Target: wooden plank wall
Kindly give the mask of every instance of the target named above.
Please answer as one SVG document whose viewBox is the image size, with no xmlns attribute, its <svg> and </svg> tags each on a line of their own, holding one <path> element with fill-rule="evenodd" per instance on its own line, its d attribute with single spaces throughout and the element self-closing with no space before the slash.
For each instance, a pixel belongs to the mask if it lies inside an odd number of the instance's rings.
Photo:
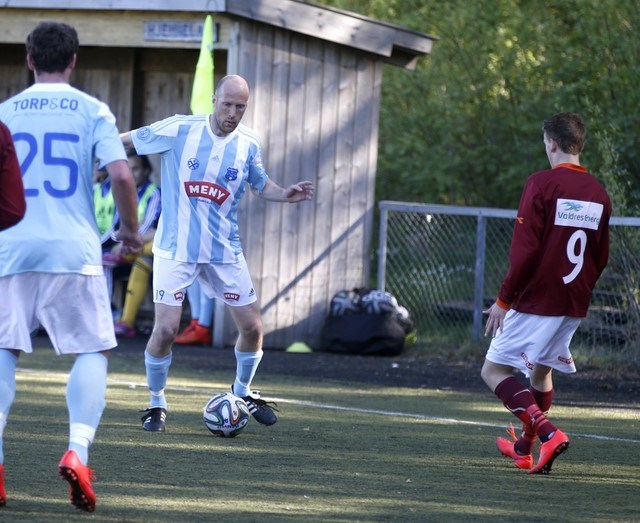
<svg viewBox="0 0 640 523">
<path fill-rule="evenodd" d="M 285 186 L 303 179 L 312 179 L 317 187 L 315 201 L 298 205 L 280 205 L 249 197 L 242 202 L 239 219 L 245 252 L 262 307 L 266 347 L 282 348 L 299 339 L 318 347 L 320 332 L 331 296 L 340 289 L 364 285 L 368 281 L 371 232 L 374 204 L 374 184 L 377 150 L 377 133 L 382 65 L 365 54 L 315 39 L 247 21 L 240 24 L 238 48 L 238 64 L 229 64 L 246 78 L 252 87 L 252 96 L 245 122 L 254 128 L 262 138 L 266 165 L 272 179 Z M 227 321 L 225 328 L 233 330 L 233 325 Z"/>
<path fill-rule="evenodd" d="M 200 41 L 165 40 L 167 39 L 150 40 L 144 38 L 144 22 L 154 20 L 167 20 L 190 23 L 204 20 L 205 12 L 180 11 L 178 2 L 175 11 L 146 11 L 113 9 L 99 10 L 73 9 L 71 1 L 68 9 L 50 9 L 44 4 L 55 3 L 44 0 L 41 9 L 6 9 L 0 8 L 2 17 L 2 32 L 0 32 L 0 41 L 7 43 L 18 43 L 23 45 L 28 34 L 39 22 L 46 20 L 58 21 L 70 24 L 77 30 L 81 46 L 120 47 L 130 48 L 185 49 L 200 49 Z M 223 13 L 214 13 L 215 19 L 219 29 L 219 42 L 215 45 L 217 49 L 225 48 L 230 38 L 229 31 L 229 20 Z"/>
<path fill-rule="evenodd" d="M 190 114 L 190 101 L 195 65 L 198 55 L 197 51 L 182 49 L 167 49 L 160 52 L 153 49 L 140 49 L 137 54 L 135 70 L 136 78 L 136 90 L 133 121 L 132 126 L 124 130 L 128 130 L 150 124 L 176 114 Z M 160 182 L 160 155 L 151 155 L 150 160 L 153 166 L 155 182 Z"/>
<path fill-rule="evenodd" d="M 131 124 L 132 107 L 134 102 L 133 97 L 133 72 L 134 54 L 133 50 L 121 48 L 90 47 L 81 47 L 78 56 L 78 64 L 72 75 L 70 81 L 72 85 L 107 103 L 116 117 L 117 123 L 120 129 L 128 128 Z M 0 95 L 2 100 L 11 97 L 26 88 L 34 81 L 26 66 L 24 45 L 0 44 Z"/>
<path fill-rule="evenodd" d="M 218 48 L 215 53 L 215 81 L 228 72 L 243 74 L 252 87 L 252 97 L 244 122 L 254 128 L 262 138 L 267 169 L 272 178 L 283 186 L 308 178 L 316 184 L 316 200 L 298 205 L 270 203 L 246 194 L 239 211 L 240 233 L 263 312 L 265 347 L 282 348 L 299 339 L 317 348 L 330 297 L 339 290 L 364 285 L 368 282 L 378 133 L 378 121 L 382 65 L 370 55 L 329 42 L 243 19 L 235 23 L 228 49 Z M 108 103 L 117 117 L 119 128 L 124 131 L 179 113 L 188 113 L 197 49 L 158 49 L 127 47 L 82 47 L 71 83 Z M 30 80 L 24 61 L 24 45 L 0 44 L 0 92 L 4 99 L 26 87 Z M 234 344 L 237 333 L 227 313 L 224 324 L 224 344 Z M 157 177 L 159 170 L 158 158 L 152 158 Z"/>
<path fill-rule="evenodd" d="M 131 124 L 134 88 L 133 75 L 134 52 L 130 49 L 93 47 L 82 47 L 78 54 L 78 61 L 76 69 L 72 73 L 71 83 L 76 87 L 107 103 L 115 116 L 119 129 L 127 129 Z"/>
<path fill-rule="evenodd" d="M 0 44 L 0 56 L 2 57 L 0 63 L 0 100 L 5 100 L 19 92 L 29 85 L 29 72 L 26 66 L 26 52 L 24 44 Z"/>
</svg>

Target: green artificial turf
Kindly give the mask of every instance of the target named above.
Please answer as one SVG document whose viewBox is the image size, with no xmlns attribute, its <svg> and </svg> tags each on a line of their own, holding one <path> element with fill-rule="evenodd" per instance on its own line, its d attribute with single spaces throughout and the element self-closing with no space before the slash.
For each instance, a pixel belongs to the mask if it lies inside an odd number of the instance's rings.
<svg viewBox="0 0 640 523">
<path fill-rule="evenodd" d="M 267 428 L 252 420 L 239 437 L 228 439 L 209 434 L 202 422 L 202 408 L 211 395 L 228 388 L 228 373 L 207 375 L 176 363 L 172 368 L 167 391 L 169 403 L 167 433 L 161 434 L 142 432 L 138 410 L 147 406 L 148 394 L 144 381 L 142 355 L 138 366 L 114 356 L 110 364 L 108 402 L 90 457 L 90 466 L 96 470 L 97 510 L 92 514 L 80 513 L 69 504 L 67 484 L 57 476 L 57 463 L 67 447 L 68 424 L 64 393 L 71 357 L 56 358 L 51 350 L 39 350 L 20 359 L 16 397 L 4 435 L 4 444 L 8 505 L 0 510 L 1 521 L 199 522 L 236 521 L 332 522 L 517 521 L 640 521 L 640 418 L 636 409 L 615 408 L 553 407 L 553 418 L 572 438 L 570 450 L 556 461 L 549 476 L 530 476 L 497 453 L 495 439 L 513 419 L 491 393 L 465 393 L 271 377 L 260 380 L 279 403 L 279 423 Z"/>
</svg>

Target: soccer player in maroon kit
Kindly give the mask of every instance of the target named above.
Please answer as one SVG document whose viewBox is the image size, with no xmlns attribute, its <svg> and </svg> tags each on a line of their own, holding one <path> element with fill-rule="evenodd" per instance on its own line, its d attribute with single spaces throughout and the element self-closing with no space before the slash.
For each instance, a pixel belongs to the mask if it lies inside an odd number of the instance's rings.
<svg viewBox="0 0 640 523">
<path fill-rule="evenodd" d="M 547 418 L 553 397 L 552 370 L 573 374 L 576 370 L 569 347 L 570 341 L 582 318 L 586 316 L 593 289 L 608 261 L 609 249 L 609 223 L 611 204 L 605 188 L 578 162 L 586 137 L 585 124 L 577 113 L 559 113 L 543 122 L 543 138 L 551 169 L 534 173 L 527 179 L 520 201 L 510 249 L 510 266 L 495 303 L 483 312 L 488 316 L 485 335 L 492 334 L 492 339 L 481 373 L 483 380 L 510 411 L 523 422 L 522 435 L 518 439 L 513 429 L 508 431 L 510 438 L 497 438 L 497 445 L 502 454 L 513 459 L 516 467 L 528 470 L 530 474 L 549 473 L 554 460 L 568 448 L 570 439 Z M 519 370 L 530 380 L 529 388 L 513 375 L 513 369 Z M 535 466 L 532 451 L 537 437 L 541 442 L 539 458 Z"/>
<path fill-rule="evenodd" d="M 16 224 L 23 218 L 26 211 L 26 202 L 23 184 L 22 177 L 11 134 L 9 130 L 4 123 L 0 122 L 0 230 L 6 229 Z"/>
</svg>

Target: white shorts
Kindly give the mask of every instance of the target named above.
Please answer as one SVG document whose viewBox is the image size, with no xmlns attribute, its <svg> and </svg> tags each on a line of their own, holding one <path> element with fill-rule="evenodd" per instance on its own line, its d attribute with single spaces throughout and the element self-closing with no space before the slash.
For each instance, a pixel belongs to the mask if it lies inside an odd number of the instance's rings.
<svg viewBox="0 0 640 523">
<path fill-rule="evenodd" d="M 210 298 L 218 298 L 228 305 L 236 307 L 248 305 L 255 302 L 257 298 L 245 258 L 241 255 L 237 263 L 223 264 L 189 263 L 171 260 L 155 255 L 153 263 L 153 280 L 154 302 L 174 306 L 181 306 L 186 296 L 186 290 L 197 278 L 205 294 Z"/>
<path fill-rule="evenodd" d="M 576 368 L 569 347 L 573 335 L 581 322 L 580 318 L 561 316 L 544 316 L 521 313 L 510 309 L 505 316 L 503 329 L 492 340 L 485 358 L 494 363 L 510 366 L 520 370 L 527 378 L 536 363 L 549 367 L 564 373 L 576 373 Z"/>
<path fill-rule="evenodd" d="M 117 346 L 108 291 L 104 275 L 91 276 L 78 274 L 60 274 L 28 272 L 9 276 L 0 277 L 0 295 L 2 299 L 0 306 L 0 348 L 21 350 L 26 353 L 32 353 L 31 334 L 41 326 L 46 330 L 57 354 L 70 354 L 91 353 L 111 349 Z"/>
</svg>

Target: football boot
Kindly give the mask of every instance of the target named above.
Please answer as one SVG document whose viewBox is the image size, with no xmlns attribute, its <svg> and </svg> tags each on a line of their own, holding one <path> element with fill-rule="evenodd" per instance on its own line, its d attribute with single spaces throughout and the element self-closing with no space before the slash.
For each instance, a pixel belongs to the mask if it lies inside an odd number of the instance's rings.
<svg viewBox="0 0 640 523">
<path fill-rule="evenodd" d="M 276 403 L 263 400 L 260 396 L 260 391 L 251 391 L 249 395 L 241 397 L 245 402 L 252 416 L 260 423 L 267 426 L 275 424 L 277 421 L 277 417 L 274 411 L 278 411 Z M 232 386 L 230 391 L 235 394 Z"/>
<path fill-rule="evenodd" d="M 97 498 L 91 484 L 91 480 L 95 480 L 94 471 L 81 462 L 76 452 L 72 450 L 68 450 L 61 459 L 58 470 L 59 475 L 69 483 L 71 503 L 77 508 L 92 513 L 95 509 Z"/>
<path fill-rule="evenodd" d="M 143 429 L 152 432 L 165 432 L 166 416 L 166 409 L 159 407 L 150 407 L 143 410 L 144 414 L 141 419 Z"/>
<path fill-rule="evenodd" d="M 568 449 L 570 440 L 561 430 L 556 430 L 552 438 L 541 444 L 539 457 L 537 462 L 534 467 L 529 470 L 529 474 L 549 474 L 553 461 Z"/>
</svg>

